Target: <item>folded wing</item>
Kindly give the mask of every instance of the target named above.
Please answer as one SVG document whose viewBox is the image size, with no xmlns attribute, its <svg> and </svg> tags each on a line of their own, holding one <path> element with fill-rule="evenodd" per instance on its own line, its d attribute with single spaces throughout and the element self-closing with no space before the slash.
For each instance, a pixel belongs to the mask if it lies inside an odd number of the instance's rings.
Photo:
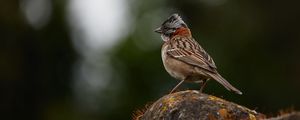
<svg viewBox="0 0 300 120">
<path fill-rule="evenodd" d="M 216 73 L 216 66 L 213 60 L 205 51 L 193 38 L 181 37 L 173 37 L 174 40 L 170 40 L 171 44 L 167 52 L 169 55 L 188 64 L 190 64 L 196 66 L 214 73 L 215 71 Z"/>
</svg>

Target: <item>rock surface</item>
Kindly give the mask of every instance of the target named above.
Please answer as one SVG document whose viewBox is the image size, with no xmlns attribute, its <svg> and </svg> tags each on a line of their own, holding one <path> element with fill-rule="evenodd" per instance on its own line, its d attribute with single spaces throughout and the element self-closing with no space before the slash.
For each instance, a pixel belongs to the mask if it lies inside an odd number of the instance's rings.
<svg viewBox="0 0 300 120">
<path fill-rule="evenodd" d="M 225 100 L 211 95 L 209 95 L 192 90 L 188 90 L 186 91 L 182 91 L 168 95 L 164 96 L 154 103 L 147 109 L 143 115 L 138 118 L 141 120 L 220 120 L 251 120 L 264 119 L 265 115 L 258 113 L 255 111 L 231 102 Z"/>
</svg>

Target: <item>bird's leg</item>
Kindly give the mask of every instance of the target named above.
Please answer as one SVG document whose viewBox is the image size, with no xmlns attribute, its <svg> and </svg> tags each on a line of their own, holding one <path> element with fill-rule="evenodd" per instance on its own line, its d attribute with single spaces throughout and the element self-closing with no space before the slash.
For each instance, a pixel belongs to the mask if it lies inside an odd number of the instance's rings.
<svg viewBox="0 0 300 120">
<path fill-rule="evenodd" d="M 181 80 L 181 82 L 180 82 L 173 88 L 169 94 L 172 94 L 184 81 L 185 80 Z"/>
<path fill-rule="evenodd" d="M 200 88 L 199 92 L 202 93 L 203 90 L 208 80 L 209 79 L 204 79 L 203 82 L 200 83 Z"/>
</svg>

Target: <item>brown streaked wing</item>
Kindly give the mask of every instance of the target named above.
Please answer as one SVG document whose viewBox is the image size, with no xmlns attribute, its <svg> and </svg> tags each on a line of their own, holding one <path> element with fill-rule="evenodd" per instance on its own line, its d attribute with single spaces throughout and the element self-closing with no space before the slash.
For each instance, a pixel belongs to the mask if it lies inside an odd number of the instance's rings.
<svg viewBox="0 0 300 120">
<path fill-rule="evenodd" d="M 192 37 L 192 41 L 193 40 L 196 45 L 197 43 L 198 49 L 196 50 L 199 50 L 194 53 L 198 56 L 203 56 L 206 60 L 207 64 L 211 65 L 209 66 L 216 69 L 217 68 L 214 61 L 213 60 L 211 56 L 210 58 L 210 55 L 199 45 L 197 41 L 195 41 Z"/>
<path fill-rule="evenodd" d="M 215 64 L 212 59 L 204 50 L 194 39 L 190 37 L 190 38 L 178 36 L 173 38 L 170 41 L 170 46 L 167 52 L 168 54 L 177 59 L 189 64 L 200 67 L 207 70 L 211 72 L 215 72 L 216 67 Z"/>
</svg>

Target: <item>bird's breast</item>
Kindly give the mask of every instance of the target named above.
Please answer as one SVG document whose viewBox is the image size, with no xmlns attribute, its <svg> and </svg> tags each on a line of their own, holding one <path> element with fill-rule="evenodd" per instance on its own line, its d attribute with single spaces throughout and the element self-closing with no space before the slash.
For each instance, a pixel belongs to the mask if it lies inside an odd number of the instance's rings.
<svg viewBox="0 0 300 120">
<path fill-rule="evenodd" d="M 184 80 L 187 76 L 194 74 L 194 67 L 183 62 L 172 57 L 167 54 L 167 51 L 169 46 L 165 44 L 164 44 L 161 51 L 162 58 L 163 64 L 167 72 L 173 77 L 180 80 Z"/>
</svg>

